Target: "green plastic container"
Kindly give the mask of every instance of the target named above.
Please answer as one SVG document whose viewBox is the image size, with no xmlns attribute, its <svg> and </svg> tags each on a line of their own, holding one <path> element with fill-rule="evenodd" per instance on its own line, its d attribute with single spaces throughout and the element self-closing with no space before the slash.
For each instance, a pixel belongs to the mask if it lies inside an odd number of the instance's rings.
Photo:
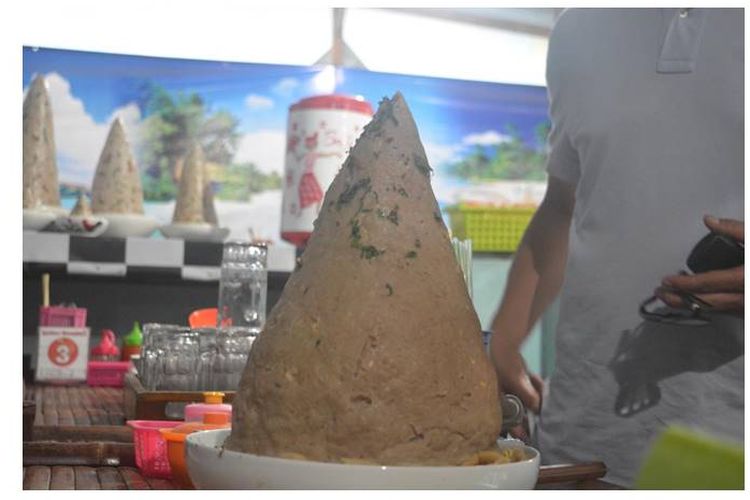
<svg viewBox="0 0 750 500">
<path fill-rule="evenodd" d="M 519 245 L 523 235 L 535 212 L 537 207 L 520 208 L 512 207 L 470 206 L 460 204 L 446 208 L 450 221 L 452 235 L 462 240 L 471 239 L 474 252 L 489 252 L 510 253 L 515 252 Z"/>
<path fill-rule="evenodd" d="M 737 490 L 744 489 L 744 450 L 739 446 L 726 443 L 681 427 L 674 426 L 668 428 L 655 442 L 646 459 L 636 480 L 635 487 L 639 489 L 661 490 L 665 489 L 684 490 Z"/>
</svg>

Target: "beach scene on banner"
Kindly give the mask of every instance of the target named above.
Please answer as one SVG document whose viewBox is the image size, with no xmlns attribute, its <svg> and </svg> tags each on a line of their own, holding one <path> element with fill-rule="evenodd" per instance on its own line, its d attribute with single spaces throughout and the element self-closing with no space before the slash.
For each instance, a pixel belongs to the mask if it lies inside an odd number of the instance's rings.
<svg viewBox="0 0 750 500">
<path fill-rule="evenodd" d="M 545 140 L 549 129 L 546 88 L 541 87 L 433 78 L 326 66 L 295 66 L 173 59 L 38 48 L 23 48 L 23 88 L 26 93 L 35 76 L 44 76 L 53 114 L 56 154 L 62 207 L 70 211 L 81 193 L 89 197 L 95 171 L 112 123 L 119 118 L 134 155 L 142 182 L 144 212 L 166 225 L 172 220 L 179 183 L 192 143 L 201 145 L 219 222 L 230 230 L 230 237 L 263 239 L 282 245 L 282 205 L 284 198 L 305 207 L 317 205 L 329 181 L 325 175 L 315 176 L 316 163 L 326 154 L 310 154 L 335 141 L 353 142 L 361 127 L 342 137 L 336 136 L 325 120 L 298 133 L 291 128 L 290 107 L 314 96 L 339 95 L 369 104 L 375 110 L 381 99 L 400 90 L 413 112 L 433 173 L 431 181 L 442 210 L 456 206 L 489 205 L 512 207 L 536 207 L 545 190 Z M 301 184 L 283 194 L 293 178 L 287 168 L 294 157 L 308 167 L 307 176 L 300 174 Z M 343 163 L 345 152 L 334 160 Z"/>
</svg>

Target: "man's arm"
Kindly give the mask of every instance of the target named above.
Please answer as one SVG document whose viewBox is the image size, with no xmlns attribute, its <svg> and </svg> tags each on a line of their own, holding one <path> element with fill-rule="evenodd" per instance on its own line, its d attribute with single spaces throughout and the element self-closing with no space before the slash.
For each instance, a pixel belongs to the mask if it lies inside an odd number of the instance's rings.
<svg viewBox="0 0 750 500">
<path fill-rule="evenodd" d="M 555 298 L 562 284 L 568 246 L 568 235 L 575 202 L 574 186 L 550 175 L 545 197 L 525 233 L 511 267 L 504 296 L 497 314 L 493 322 L 490 348 L 492 359 L 496 369 L 501 390 L 519 396 L 526 407 L 535 412 L 540 409 L 542 381 L 538 375 L 528 375 L 520 351 L 520 347 L 543 312 Z"/>
</svg>

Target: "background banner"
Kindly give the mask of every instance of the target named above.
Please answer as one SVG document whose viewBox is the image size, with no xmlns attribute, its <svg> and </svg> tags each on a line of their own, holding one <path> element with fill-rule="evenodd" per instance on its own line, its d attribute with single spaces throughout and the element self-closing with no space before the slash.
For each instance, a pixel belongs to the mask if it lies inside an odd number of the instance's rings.
<svg viewBox="0 0 750 500">
<path fill-rule="evenodd" d="M 280 243 L 280 224 L 288 110 L 291 105 L 305 97 L 334 93 L 360 97 L 376 107 L 381 98 L 401 91 L 412 110 L 434 174 L 433 187 L 442 208 L 457 203 L 538 204 L 544 192 L 545 139 L 549 128 L 546 90 L 542 87 L 500 84 L 381 73 L 329 66 L 310 67 L 159 58 L 27 47 L 23 49 L 23 87 L 25 93 L 34 76 L 41 74 L 46 78 L 53 113 L 62 204 L 70 210 L 79 191 L 89 192 L 98 160 L 112 119 L 121 118 L 141 171 L 145 212 L 166 225 L 171 221 L 179 176 L 192 139 L 202 143 L 212 181 L 220 225 L 231 228 L 231 237 L 247 238 L 251 229 L 254 236 Z"/>
</svg>

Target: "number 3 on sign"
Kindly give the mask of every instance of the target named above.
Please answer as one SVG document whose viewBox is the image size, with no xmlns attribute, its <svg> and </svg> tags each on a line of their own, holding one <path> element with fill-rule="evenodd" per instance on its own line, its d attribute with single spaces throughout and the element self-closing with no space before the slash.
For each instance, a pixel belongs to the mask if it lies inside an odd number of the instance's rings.
<svg viewBox="0 0 750 500">
<path fill-rule="evenodd" d="M 76 343 L 68 337 L 62 337 L 55 340 L 49 346 L 47 354 L 50 361 L 55 365 L 62 367 L 72 364 L 78 358 L 78 348 Z"/>
<path fill-rule="evenodd" d="M 68 381 L 80 381 L 85 380 L 88 357 L 88 349 L 90 330 L 85 327 L 53 327 L 41 326 L 38 331 L 39 337 L 36 376 L 36 380 L 57 382 Z"/>
</svg>

